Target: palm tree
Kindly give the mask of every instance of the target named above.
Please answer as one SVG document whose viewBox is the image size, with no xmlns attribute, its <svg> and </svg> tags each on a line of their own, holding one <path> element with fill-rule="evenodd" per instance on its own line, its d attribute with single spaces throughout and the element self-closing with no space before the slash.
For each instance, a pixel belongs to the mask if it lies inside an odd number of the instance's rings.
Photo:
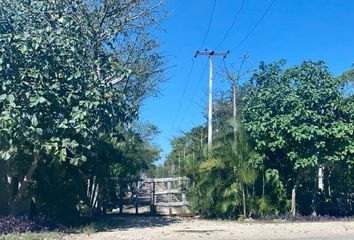
<svg viewBox="0 0 354 240">
<path fill-rule="evenodd" d="M 246 219 L 247 214 L 246 197 L 246 191 L 247 187 L 253 185 L 257 178 L 257 174 L 255 169 L 252 165 L 251 162 L 255 155 L 254 151 L 253 151 L 249 145 L 244 131 L 240 127 L 233 137 L 226 137 L 219 148 L 218 152 L 220 152 L 221 157 L 227 164 L 229 169 L 233 169 L 233 177 L 234 183 L 227 188 L 224 193 L 225 197 L 232 193 L 236 194 L 237 190 L 242 194 L 243 215 Z"/>
<path fill-rule="evenodd" d="M 246 193 L 246 189 L 256 181 L 257 175 L 256 171 L 252 166 L 251 161 L 255 154 L 248 144 L 244 131 L 239 127 L 236 135 L 232 134 L 224 136 L 216 141 L 217 143 L 212 153 L 212 157 L 200 165 L 199 172 L 199 180 L 197 185 L 197 189 L 204 205 L 204 207 L 214 209 L 211 215 L 216 215 L 221 214 L 222 216 L 229 215 L 233 215 L 237 212 L 241 212 L 240 209 L 242 207 L 243 217 L 247 217 Z"/>
</svg>

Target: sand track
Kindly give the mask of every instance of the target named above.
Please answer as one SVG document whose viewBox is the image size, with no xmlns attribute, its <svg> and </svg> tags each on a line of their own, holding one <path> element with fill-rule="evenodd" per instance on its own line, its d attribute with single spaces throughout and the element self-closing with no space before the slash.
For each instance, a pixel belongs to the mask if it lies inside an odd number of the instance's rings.
<svg viewBox="0 0 354 240">
<path fill-rule="evenodd" d="M 111 220 L 112 224 L 105 231 L 91 234 L 70 235 L 65 237 L 65 239 L 75 240 L 79 239 L 100 240 L 112 240 L 116 239 L 127 240 L 154 240 L 158 239 L 175 240 L 189 239 L 194 240 L 202 239 L 207 240 L 261 239 L 306 239 L 310 240 L 329 239 L 337 240 L 341 239 L 346 240 L 354 240 L 354 221 L 311 222 L 243 222 L 210 220 L 204 220 L 196 218 L 187 218 L 137 217 L 130 216 L 126 217 L 115 217 Z"/>
</svg>

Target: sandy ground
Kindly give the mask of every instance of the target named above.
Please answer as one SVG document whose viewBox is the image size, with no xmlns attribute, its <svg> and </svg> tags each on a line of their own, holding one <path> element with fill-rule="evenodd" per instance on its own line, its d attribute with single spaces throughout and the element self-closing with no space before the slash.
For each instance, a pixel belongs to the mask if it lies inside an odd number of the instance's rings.
<svg viewBox="0 0 354 240">
<path fill-rule="evenodd" d="M 318 240 L 322 239 L 345 240 L 354 240 L 354 221 L 313 222 L 271 222 L 267 223 L 253 222 L 243 222 L 208 220 L 193 218 L 143 217 L 130 217 L 117 217 L 111 220 L 119 222 L 119 224 L 114 224 L 105 231 L 91 234 L 70 235 L 65 237 L 65 239 L 72 240 L 82 239 L 95 240 L 154 240 L 158 239 L 175 240 L 197 240 L 201 239 L 206 240 L 257 239 L 297 239 Z"/>
</svg>

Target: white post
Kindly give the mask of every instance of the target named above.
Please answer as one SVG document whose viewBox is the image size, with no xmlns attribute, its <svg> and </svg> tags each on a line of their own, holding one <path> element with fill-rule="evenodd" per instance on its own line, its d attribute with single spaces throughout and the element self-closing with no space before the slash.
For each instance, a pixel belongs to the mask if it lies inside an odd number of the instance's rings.
<svg viewBox="0 0 354 240">
<path fill-rule="evenodd" d="M 213 89 L 213 54 L 210 54 L 209 57 L 209 65 L 210 69 L 209 78 L 209 103 L 208 120 L 208 150 L 210 151 L 212 147 L 212 108 Z"/>
</svg>

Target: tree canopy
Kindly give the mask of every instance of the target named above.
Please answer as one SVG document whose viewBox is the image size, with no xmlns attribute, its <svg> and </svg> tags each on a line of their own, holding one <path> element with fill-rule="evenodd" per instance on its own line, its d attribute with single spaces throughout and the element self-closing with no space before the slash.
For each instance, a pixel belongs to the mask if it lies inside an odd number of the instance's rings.
<svg viewBox="0 0 354 240">
<path fill-rule="evenodd" d="M 163 13 L 160 2 L 144 0 L 114 1 L 88 1 L 84 0 L 44 1 L 38 0 L 26 1 L 18 0 L 12 1 L 6 0 L 0 2 L 0 79 L 1 83 L 0 96 L 0 156 L 7 164 L 10 177 L 20 183 L 15 191 L 13 200 L 10 204 L 10 209 L 29 194 L 29 186 L 35 180 L 39 186 L 41 175 L 43 183 L 52 178 L 50 172 L 58 174 L 64 188 L 70 187 L 73 200 L 71 208 L 82 202 L 92 208 L 97 207 L 97 200 L 86 201 L 85 190 L 78 191 L 85 188 L 85 179 L 91 179 L 94 184 L 93 191 L 98 191 L 98 184 L 102 190 L 109 177 L 134 174 L 147 167 L 158 155 L 158 151 L 148 146 L 149 139 L 133 130 L 132 123 L 137 121 L 140 106 L 146 97 L 157 93 L 158 85 L 163 79 L 163 60 L 157 51 L 158 43 L 148 35 L 152 28 L 157 27 Z M 144 162 L 132 153 L 132 150 L 146 156 Z M 41 201 L 46 205 L 44 186 L 39 192 L 43 197 Z M 128 172 L 116 170 L 132 163 Z"/>
</svg>

